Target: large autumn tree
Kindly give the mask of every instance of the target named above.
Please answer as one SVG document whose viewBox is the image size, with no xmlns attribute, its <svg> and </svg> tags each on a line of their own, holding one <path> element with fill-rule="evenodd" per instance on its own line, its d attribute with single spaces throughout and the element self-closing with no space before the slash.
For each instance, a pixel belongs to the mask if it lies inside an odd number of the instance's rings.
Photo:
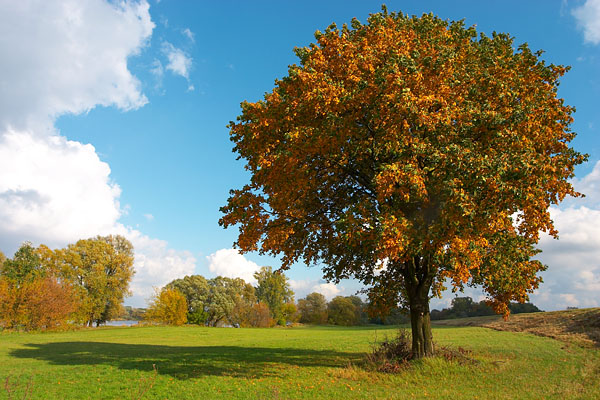
<svg viewBox="0 0 600 400">
<path fill-rule="evenodd" d="M 410 311 L 414 358 L 433 354 L 428 299 L 439 294 L 445 281 L 460 289 L 466 284 L 481 285 L 497 311 L 506 313 L 509 300 L 523 301 L 542 282 L 537 273 L 546 267 L 532 259 L 541 232 L 557 235 L 548 211 L 550 205 L 559 203 L 566 195 L 578 196 L 569 182 L 575 167 L 586 158 L 568 146 L 575 135 L 570 129 L 572 109 L 557 97 L 558 82 L 568 68 L 546 63 L 526 45 L 515 46 L 509 34 L 477 35 L 475 28 L 466 28 L 462 22 L 448 22 L 431 15 L 414 17 L 385 11 L 370 16 L 366 25 L 354 19 L 350 27 L 330 26 L 324 33 L 316 32 L 316 43 L 295 50 L 301 62 L 289 67 L 289 72 L 262 101 L 242 103 L 242 114 L 230 126 L 234 149 L 245 161 L 252 180 L 242 188 L 232 191 L 220 223 L 224 226 L 239 225 L 238 249 L 281 256 L 284 270 L 300 260 L 308 265 L 323 263 L 325 277 L 333 281 L 352 276 L 370 286 L 370 302 L 382 311 L 403 303 Z"/>
</svg>

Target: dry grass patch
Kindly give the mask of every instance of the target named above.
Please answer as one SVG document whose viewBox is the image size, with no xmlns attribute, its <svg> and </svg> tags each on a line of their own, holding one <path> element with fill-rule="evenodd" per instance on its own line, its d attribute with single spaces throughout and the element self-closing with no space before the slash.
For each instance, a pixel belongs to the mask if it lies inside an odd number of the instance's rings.
<svg viewBox="0 0 600 400">
<path fill-rule="evenodd" d="M 556 339 L 568 343 L 572 343 L 587 347 L 600 347 L 600 308 L 583 309 L 511 315 L 506 321 L 499 316 L 480 317 L 438 321 L 432 321 L 435 325 L 458 326 L 476 326 L 485 327 L 501 331 L 524 332 Z"/>
</svg>

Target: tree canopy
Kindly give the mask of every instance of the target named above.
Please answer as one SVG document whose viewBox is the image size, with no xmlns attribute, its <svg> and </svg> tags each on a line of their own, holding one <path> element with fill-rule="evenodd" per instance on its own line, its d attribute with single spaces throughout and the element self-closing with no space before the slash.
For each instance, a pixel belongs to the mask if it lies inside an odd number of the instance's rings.
<svg viewBox="0 0 600 400">
<path fill-rule="evenodd" d="M 328 303 L 328 319 L 330 323 L 337 325 L 342 325 L 347 326 L 356 325 L 358 322 L 358 314 L 356 306 L 350 298 L 341 296 L 336 296 Z"/>
<path fill-rule="evenodd" d="M 134 259 L 132 244 L 125 237 L 109 235 L 88 239 L 80 240 L 64 249 L 57 250 L 49 257 L 60 271 L 61 276 L 70 281 L 79 289 L 82 304 L 80 308 L 81 317 L 90 326 L 95 322 L 97 326 L 119 315 L 124 297 L 129 295 L 129 285 L 134 273 L 133 265 Z"/>
<path fill-rule="evenodd" d="M 190 276 L 186 276 L 183 278 L 174 280 L 166 285 L 166 288 L 175 289 L 185 296 L 188 309 L 187 314 L 187 321 L 196 324 L 204 324 L 206 321 L 208 316 L 205 310 L 205 303 L 207 302 L 210 290 L 207 280 L 203 276 L 197 275 Z"/>
<path fill-rule="evenodd" d="M 178 290 L 165 287 L 154 295 L 147 310 L 144 318 L 150 321 L 157 322 L 169 325 L 174 325 L 178 326 L 187 322 L 187 317 L 188 307 L 186 297 L 180 292 Z"/>
<path fill-rule="evenodd" d="M 287 303 L 293 302 L 294 297 L 294 293 L 289 286 L 288 279 L 283 273 L 277 271 L 273 271 L 272 267 L 267 266 L 254 273 L 254 278 L 257 280 L 256 295 L 257 300 L 263 302 L 269 307 L 273 319 L 280 324 L 285 324 L 287 320 L 297 309 L 286 311 L 289 307 L 285 307 Z"/>
<path fill-rule="evenodd" d="M 54 328 L 66 325 L 80 305 L 73 285 L 58 276 L 55 271 L 49 268 L 44 257 L 47 253 L 47 247 L 43 246 L 36 248 L 29 242 L 24 242 L 15 253 L 12 259 L 0 259 L 4 264 L 0 271 L 0 327 L 11 329 L 19 329 L 32 330 Z"/>
<path fill-rule="evenodd" d="M 464 26 L 463 22 L 447 22 L 432 15 L 412 16 L 384 11 L 370 16 L 366 25 L 355 19 L 340 29 L 335 24 L 315 35 L 317 42 L 295 50 L 299 60 L 261 101 L 242 103 L 242 114 L 230 126 L 231 139 L 252 177 L 246 186 L 232 191 L 220 222 L 224 227 L 239 225 L 238 249 L 281 256 L 283 269 L 301 260 L 308 265 L 323 263 L 325 277 L 332 281 L 354 276 L 369 286 L 371 303 L 384 312 L 400 302 L 410 309 L 414 357 L 433 354 L 429 316 L 429 296 L 439 294 L 446 279 L 458 290 L 468 283 L 482 285 L 496 311 L 507 313 L 509 300 L 524 301 L 542 280 L 537 274 L 546 267 L 532 259 L 541 231 L 557 236 L 548 208 L 568 195 L 579 196 L 569 182 L 575 167 L 587 158 L 568 146 L 576 134 L 570 130 L 573 109 L 556 96 L 559 79 L 569 68 L 544 62 L 540 52 L 532 52 L 526 44 L 516 46 L 509 35 L 495 33 L 490 37 Z"/>
<path fill-rule="evenodd" d="M 40 255 L 37 249 L 33 246 L 31 242 L 24 242 L 15 253 L 12 259 L 4 260 L 1 271 L 3 277 L 13 282 L 14 284 L 19 285 L 28 281 L 32 281 L 46 275 L 46 271 L 41 261 Z"/>
<path fill-rule="evenodd" d="M 1 274 L 3 269 L 3 265 L 6 260 L 6 257 L 2 251 L 0 251 L 0 274 Z"/>
<path fill-rule="evenodd" d="M 298 299 L 298 310 L 300 314 L 300 322 L 304 323 L 323 324 L 327 322 L 327 299 L 320 293 L 314 292 L 309 294 L 303 299 Z"/>
</svg>

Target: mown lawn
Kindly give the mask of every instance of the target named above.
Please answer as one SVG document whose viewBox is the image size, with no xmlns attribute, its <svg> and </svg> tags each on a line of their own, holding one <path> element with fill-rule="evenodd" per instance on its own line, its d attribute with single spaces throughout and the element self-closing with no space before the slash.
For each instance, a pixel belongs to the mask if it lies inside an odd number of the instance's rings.
<svg viewBox="0 0 600 400">
<path fill-rule="evenodd" d="M 0 398 L 20 399 L 29 386 L 32 399 L 134 399 L 138 398 L 151 399 L 181 399 L 254 398 L 258 399 L 321 398 L 409 399 L 414 398 L 455 399 L 600 399 L 600 350 L 581 347 L 524 333 L 500 332 L 478 327 L 436 327 L 433 333 L 438 345 L 460 346 L 471 350 L 480 363 L 465 365 L 440 359 L 425 360 L 395 375 L 374 372 L 363 367 L 364 354 L 369 351 L 374 341 L 395 335 L 395 328 L 373 328 L 312 327 L 271 329 L 236 329 L 191 327 L 146 327 L 89 329 L 80 331 L 30 334 L 18 333 L 0 334 Z M 10 394 L 4 387 L 8 381 Z"/>
</svg>

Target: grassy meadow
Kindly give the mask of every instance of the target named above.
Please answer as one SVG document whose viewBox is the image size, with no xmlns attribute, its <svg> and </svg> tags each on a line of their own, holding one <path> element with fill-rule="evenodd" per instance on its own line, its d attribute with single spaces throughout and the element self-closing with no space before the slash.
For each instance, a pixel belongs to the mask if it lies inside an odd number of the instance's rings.
<svg viewBox="0 0 600 400">
<path fill-rule="evenodd" d="M 379 373 L 365 365 L 364 357 L 376 342 L 396 335 L 396 327 L 310 327 L 259 329 L 235 329 L 186 326 L 182 327 L 131 327 L 88 329 L 76 331 L 36 333 L 0 333 L 0 398 L 63 399 L 221 399 L 241 398 L 264 399 L 349 399 L 354 398 L 375 399 L 600 399 L 600 350 L 524 333 L 507 332 L 478 327 L 437 326 L 433 330 L 437 345 L 467 348 L 478 362 L 466 364 L 439 358 L 417 362 L 396 374 Z"/>
</svg>

